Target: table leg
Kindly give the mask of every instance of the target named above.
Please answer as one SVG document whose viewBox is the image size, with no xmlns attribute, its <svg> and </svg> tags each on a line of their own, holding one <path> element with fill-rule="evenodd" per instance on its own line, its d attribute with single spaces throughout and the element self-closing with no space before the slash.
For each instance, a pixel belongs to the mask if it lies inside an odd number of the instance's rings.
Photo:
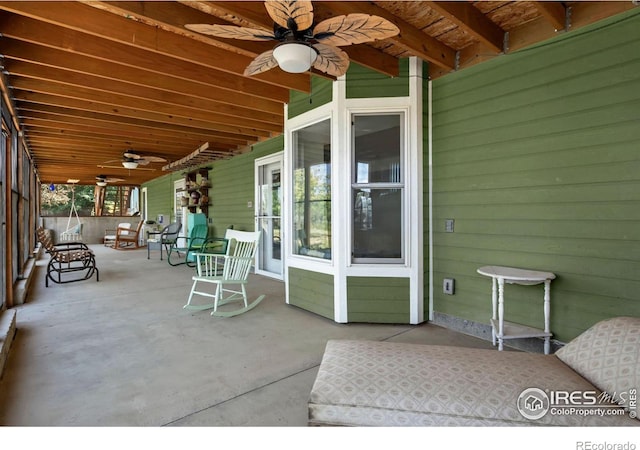
<svg viewBox="0 0 640 450">
<path fill-rule="evenodd" d="M 503 350 L 504 322 L 504 278 L 498 278 L 498 322 L 499 326 L 498 335 L 498 350 L 501 351 Z"/>
<path fill-rule="evenodd" d="M 550 280 L 546 280 L 544 283 L 544 329 L 545 333 L 550 333 Z M 544 353 L 549 355 L 550 351 L 550 337 L 546 335 L 544 345 Z"/>
<path fill-rule="evenodd" d="M 494 323 L 495 325 L 497 318 L 497 283 L 495 278 L 492 278 L 492 336 L 492 345 L 496 347 L 496 339 L 497 335 L 495 327 Z"/>
</svg>

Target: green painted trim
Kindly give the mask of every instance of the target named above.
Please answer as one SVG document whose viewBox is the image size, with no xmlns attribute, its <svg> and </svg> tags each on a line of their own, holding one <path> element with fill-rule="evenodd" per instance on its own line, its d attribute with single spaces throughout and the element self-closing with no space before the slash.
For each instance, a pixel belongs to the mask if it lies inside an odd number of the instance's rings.
<svg viewBox="0 0 640 450">
<path fill-rule="evenodd" d="M 333 320 L 335 316 L 334 305 L 334 279 L 333 275 L 314 272 L 297 268 L 290 267 L 288 275 L 289 283 L 289 303 L 293 305 L 327 318 Z"/>
</svg>

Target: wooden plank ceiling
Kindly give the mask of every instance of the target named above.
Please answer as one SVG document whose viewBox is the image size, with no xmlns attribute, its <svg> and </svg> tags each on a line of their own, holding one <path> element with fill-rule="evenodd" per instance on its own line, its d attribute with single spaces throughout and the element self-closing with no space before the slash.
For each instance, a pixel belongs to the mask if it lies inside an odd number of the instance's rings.
<svg viewBox="0 0 640 450">
<path fill-rule="evenodd" d="M 123 179 L 122 184 L 136 185 L 165 174 L 161 167 L 181 159 L 207 143 L 211 158 L 226 158 L 249 150 L 251 145 L 283 132 L 283 104 L 289 100 L 289 90 L 309 91 L 311 74 L 288 74 L 277 68 L 251 78 L 241 74 L 255 56 L 273 47 L 273 43 L 216 39 L 189 31 L 183 25 L 191 23 L 230 24 L 271 29 L 273 25 L 262 2 L 154 1 L 86 1 L 70 2 L 0 1 L 0 50 L 3 73 L 1 81 L 4 98 L 14 110 L 18 127 L 43 183 L 64 183 L 68 178 L 79 179 L 81 184 L 93 184 L 97 175 Z M 522 1 L 434 2 L 428 1 L 334 2 L 313 2 L 316 23 L 332 16 L 359 12 L 383 16 L 399 26 L 400 35 L 384 41 L 343 47 L 352 61 L 392 76 L 398 73 L 397 58 L 415 56 L 429 62 L 432 79 L 527 46 L 634 7 L 632 2 L 536 2 Z M 153 163 L 130 170 L 120 164 L 126 149 L 166 159 L 167 163 Z"/>
</svg>

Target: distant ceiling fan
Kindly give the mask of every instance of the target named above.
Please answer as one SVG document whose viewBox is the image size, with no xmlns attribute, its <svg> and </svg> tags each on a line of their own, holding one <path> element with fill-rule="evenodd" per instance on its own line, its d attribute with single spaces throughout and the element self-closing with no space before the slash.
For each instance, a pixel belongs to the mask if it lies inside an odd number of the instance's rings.
<svg viewBox="0 0 640 450">
<path fill-rule="evenodd" d="M 112 177 L 105 175 L 99 175 L 95 177 L 96 179 L 96 185 L 104 187 L 105 186 L 109 183 L 115 183 L 125 181 L 124 179 L 120 178 Z"/>
<path fill-rule="evenodd" d="M 121 162 L 123 167 L 129 169 L 136 169 L 140 165 L 144 166 L 153 163 L 163 163 L 168 161 L 165 158 L 157 156 L 147 155 L 143 155 L 136 152 L 134 150 L 128 149 L 123 154 L 122 159 L 118 160 L 113 160 L 105 162 L 105 164 L 108 164 L 116 162 Z M 110 168 L 112 167 L 104 165 L 100 165 L 97 167 L 106 168 Z"/>
<path fill-rule="evenodd" d="M 297 73 L 306 72 L 311 67 L 336 77 L 343 75 L 347 71 L 349 64 L 349 56 L 337 47 L 385 39 L 399 34 L 398 26 L 383 18 L 366 14 L 352 14 L 339 16 L 325 20 L 314 26 L 314 19 L 312 2 L 304 0 L 276 1 L 268 0 L 264 4 L 268 14 L 275 22 L 273 32 L 262 29 L 225 25 L 187 24 L 185 28 L 204 34 L 227 38 L 261 41 L 280 41 L 276 47 L 257 56 L 245 70 L 244 75 L 249 76 L 261 73 L 278 66 L 286 72 Z"/>
</svg>

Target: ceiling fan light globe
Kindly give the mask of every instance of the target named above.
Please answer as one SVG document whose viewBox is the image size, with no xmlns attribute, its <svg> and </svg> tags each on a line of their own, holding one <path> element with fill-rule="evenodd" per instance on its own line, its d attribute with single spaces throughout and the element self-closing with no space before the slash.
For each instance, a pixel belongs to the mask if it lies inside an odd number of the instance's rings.
<svg viewBox="0 0 640 450">
<path fill-rule="evenodd" d="M 273 56 L 277 61 L 279 66 L 283 71 L 291 73 L 302 73 L 308 71 L 315 61 L 318 55 L 316 50 L 311 47 L 311 46 L 299 43 L 292 42 L 290 43 L 285 43 L 278 46 L 273 50 Z"/>
<path fill-rule="evenodd" d="M 123 161 L 122 163 L 125 168 L 130 169 L 134 169 L 138 167 L 138 162 L 134 161 Z"/>
<path fill-rule="evenodd" d="M 104 187 L 108 184 L 107 183 L 106 181 L 97 181 L 96 184 L 97 186 Z"/>
</svg>

